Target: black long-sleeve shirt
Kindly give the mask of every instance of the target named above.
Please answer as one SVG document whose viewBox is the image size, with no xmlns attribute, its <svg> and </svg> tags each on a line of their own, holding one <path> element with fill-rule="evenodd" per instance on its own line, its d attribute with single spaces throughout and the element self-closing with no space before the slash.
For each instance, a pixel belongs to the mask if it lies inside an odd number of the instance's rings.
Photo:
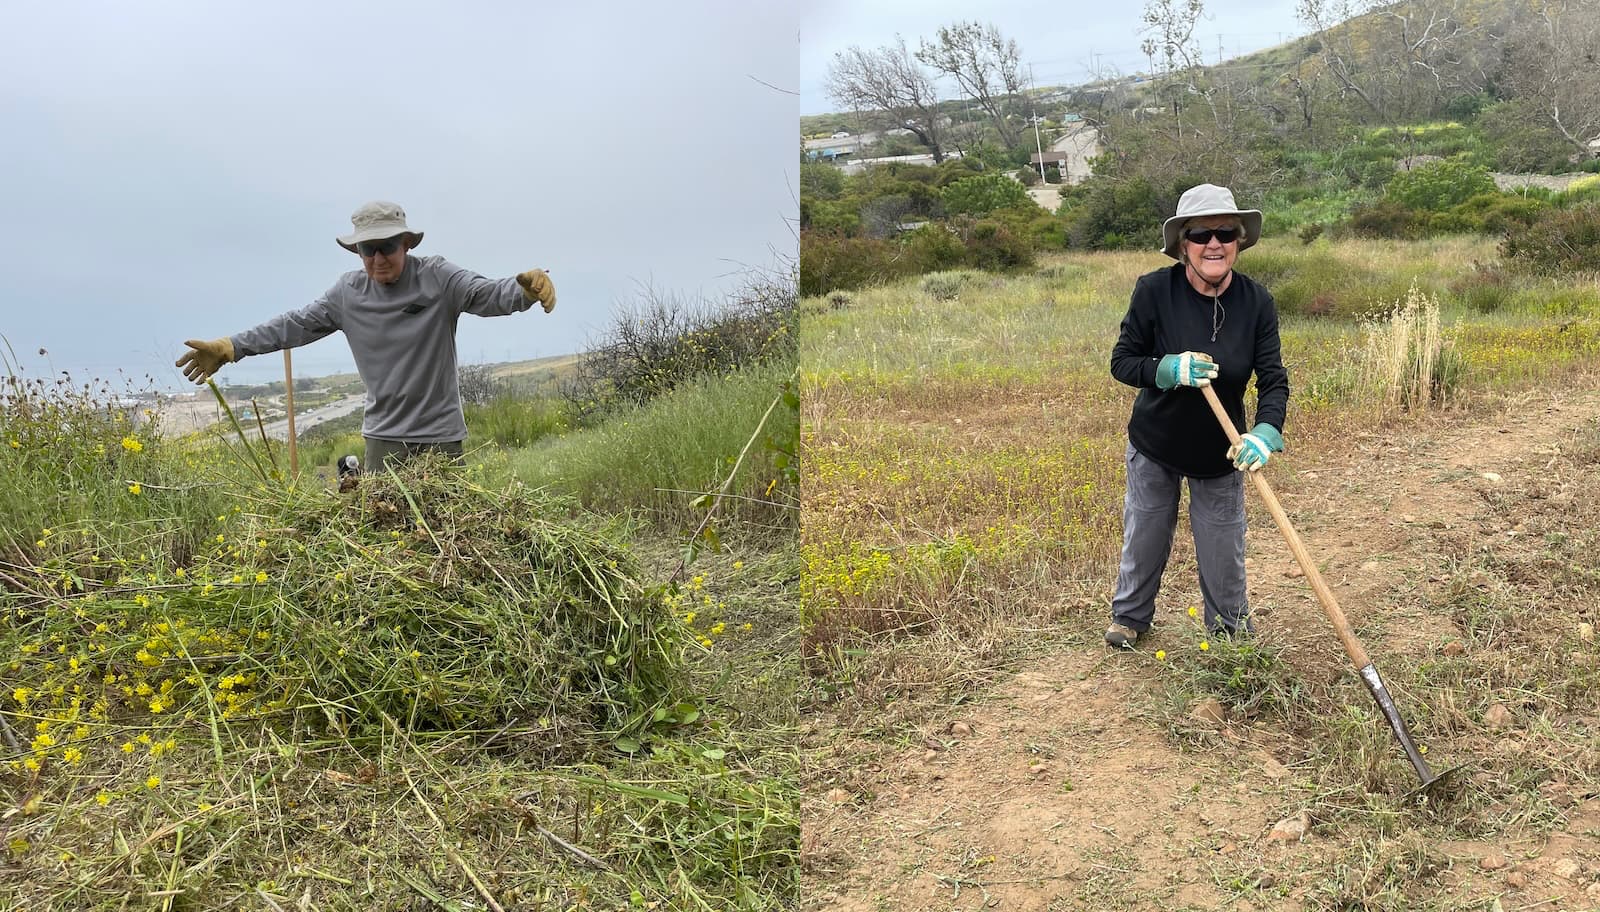
<svg viewBox="0 0 1600 912">
<path fill-rule="evenodd" d="M 1246 431 L 1243 396 L 1253 373 L 1257 388 L 1257 420 L 1283 430 L 1289 393 L 1288 374 L 1282 362 L 1279 324 L 1274 299 L 1262 286 L 1236 271 L 1216 309 L 1210 296 L 1198 293 L 1187 280 L 1182 263 L 1146 274 L 1138 279 L 1111 358 L 1111 373 L 1118 381 L 1139 388 L 1128 427 L 1129 442 L 1149 459 L 1183 475 L 1204 478 L 1220 477 L 1235 469 L 1225 455 L 1230 444 L 1199 389 L 1185 387 L 1162 391 L 1154 381 L 1161 356 L 1189 351 L 1209 353 L 1220 369 L 1212 384 L 1237 430 Z M 1222 319 L 1213 341 L 1214 320 Z"/>
</svg>

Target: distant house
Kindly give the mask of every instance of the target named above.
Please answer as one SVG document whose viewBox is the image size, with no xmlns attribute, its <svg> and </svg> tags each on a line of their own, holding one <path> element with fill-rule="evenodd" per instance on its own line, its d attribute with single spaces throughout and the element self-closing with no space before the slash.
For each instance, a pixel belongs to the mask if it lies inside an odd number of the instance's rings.
<svg viewBox="0 0 1600 912">
<path fill-rule="evenodd" d="M 1084 123 L 1077 115 L 1067 115 L 1074 118 L 1064 135 L 1051 144 L 1050 149 L 1042 153 L 1031 153 L 1030 160 L 1036 166 L 1041 164 L 1058 167 L 1065 183 L 1075 185 L 1087 179 L 1091 175 L 1090 160 L 1101 153 L 1098 129 Z"/>
</svg>

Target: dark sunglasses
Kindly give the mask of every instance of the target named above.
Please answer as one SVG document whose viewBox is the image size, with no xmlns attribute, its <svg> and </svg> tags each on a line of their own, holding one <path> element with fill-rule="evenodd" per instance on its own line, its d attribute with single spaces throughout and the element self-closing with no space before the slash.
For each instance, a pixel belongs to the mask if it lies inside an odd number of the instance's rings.
<svg viewBox="0 0 1600 912">
<path fill-rule="evenodd" d="M 402 242 L 400 238 L 391 238 L 381 241 L 375 241 L 361 242 L 356 245 L 356 249 L 361 256 L 370 258 L 376 255 L 388 256 L 394 253 L 400 246 Z"/>
<path fill-rule="evenodd" d="M 1240 236 L 1240 229 L 1233 227 L 1225 227 L 1223 228 L 1195 228 L 1187 229 L 1184 233 L 1185 239 L 1197 245 L 1207 245 L 1214 236 L 1222 245 L 1234 242 Z"/>
</svg>

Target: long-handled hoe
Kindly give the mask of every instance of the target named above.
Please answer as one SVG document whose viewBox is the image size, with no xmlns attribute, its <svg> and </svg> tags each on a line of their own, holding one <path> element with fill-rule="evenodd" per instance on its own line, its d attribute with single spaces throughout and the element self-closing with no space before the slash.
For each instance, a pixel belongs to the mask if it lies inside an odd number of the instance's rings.
<svg viewBox="0 0 1600 912">
<path fill-rule="evenodd" d="M 1460 766 L 1435 774 L 1424 760 L 1379 673 L 1355 635 L 1346 617 L 1290 522 L 1262 472 L 1247 472 L 1310 584 L 1350 659 L 1355 665 L 1397 740 L 1414 768 L 1421 784 L 1409 794 L 1413 796 L 1433 792 L 1459 773 Z M 1240 443 L 1240 436 L 1212 388 L 1208 386 L 1200 388 L 1232 445 Z"/>
</svg>

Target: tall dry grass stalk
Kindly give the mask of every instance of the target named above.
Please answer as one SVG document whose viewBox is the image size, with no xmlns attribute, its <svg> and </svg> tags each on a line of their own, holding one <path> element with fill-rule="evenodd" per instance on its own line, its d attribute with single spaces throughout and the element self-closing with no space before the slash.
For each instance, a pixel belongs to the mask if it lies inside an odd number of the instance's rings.
<svg viewBox="0 0 1600 912">
<path fill-rule="evenodd" d="M 1425 410 L 1437 393 L 1442 394 L 1443 386 L 1437 383 L 1445 342 L 1440 327 L 1439 306 L 1436 298 L 1424 292 L 1413 282 L 1405 298 L 1385 315 L 1364 325 L 1361 358 L 1361 388 L 1373 394 L 1385 414 L 1406 408 L 1416 411 Z"/>
</svg>

